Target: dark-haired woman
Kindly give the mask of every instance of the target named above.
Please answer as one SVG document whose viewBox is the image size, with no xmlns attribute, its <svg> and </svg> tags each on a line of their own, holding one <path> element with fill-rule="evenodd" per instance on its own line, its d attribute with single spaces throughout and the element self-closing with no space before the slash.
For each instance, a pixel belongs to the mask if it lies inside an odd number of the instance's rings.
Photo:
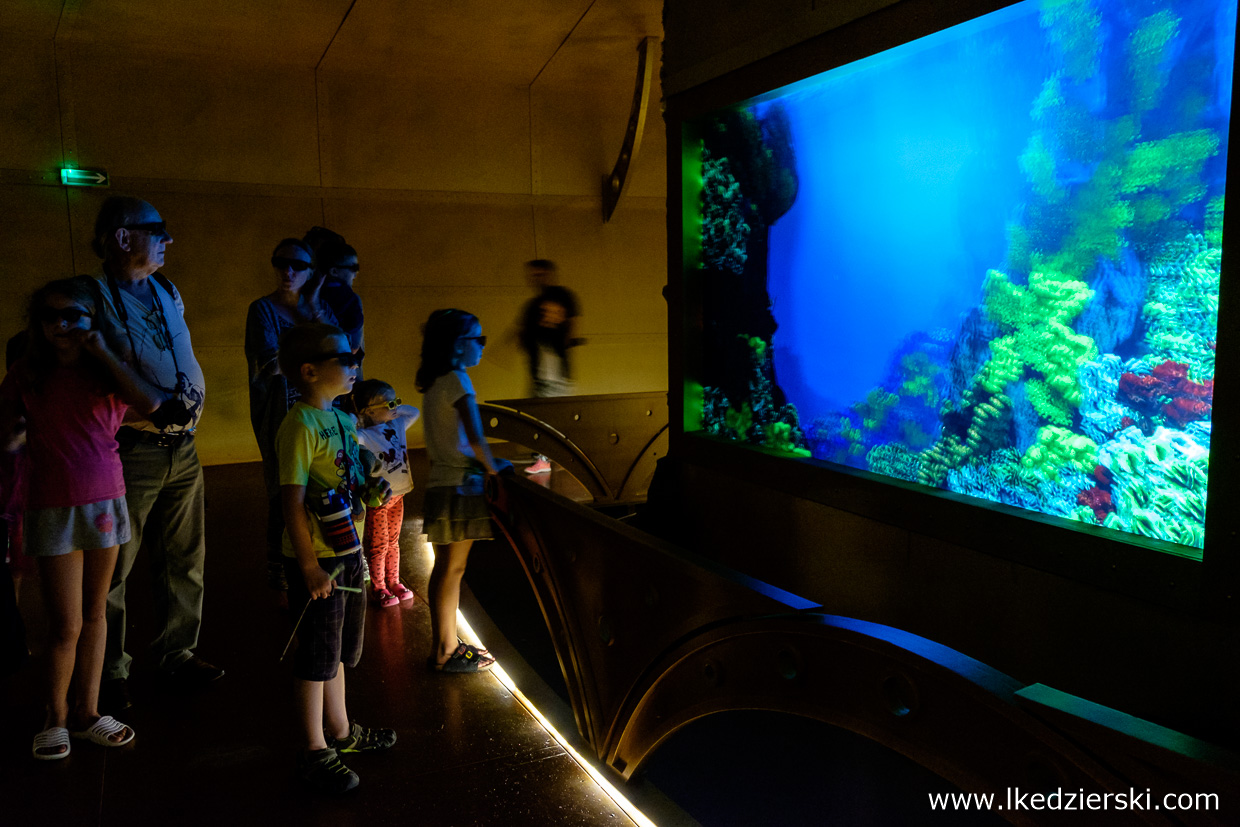
<svg viewBox="0 0 1240 827">
<path fill-rule="evenodd" d="M 115 434 L 129 405 L 148 415 L 164 401 L 164 395 L 146 382 L 109 349 L 97 327 L 94 293 L 79 280 L 60 280 L 40 288 L 30 299 L 27 349 L 0 385 L 0 434 L 13 434 L 25 418 L 31 465 L 24 523 L 26 552 L 37 560 L 50 622 L 47 664 L 47 706 L 44 730 L 35 737 L 32 750 L 36 760 L 62 760 L 70 751 L 69 735 L 104 746 L 122 746 L 134 738 L 134 730 L 109 716 L 99 716 L 98 701 L 106 634 L 105 606 L 120 544 L 131 539 L 124 480 Z"/>
<path fill-rule="evenodd" d="M 315 276 L 311 247 L 301 240 L 287 237 L 275 246 L 271 259 L 276 289 L 249 305 L 246 325 L 245 350 L 248 365 L 250 413 L 252 426 L 260 450 L 269 505 L 267 538 L 269 584 L 273 589 L 286 590 L 281 541 L 284 525 L 281 511 L 279 479 L 274 440 L 284 416 L 301 395 L 280 373 L 277 360 L 279 338 L 286 330 L 301 322 L 314 321 L 336 324 L 335 315 L 318 299 L 323 278 Z"/>
</svg>

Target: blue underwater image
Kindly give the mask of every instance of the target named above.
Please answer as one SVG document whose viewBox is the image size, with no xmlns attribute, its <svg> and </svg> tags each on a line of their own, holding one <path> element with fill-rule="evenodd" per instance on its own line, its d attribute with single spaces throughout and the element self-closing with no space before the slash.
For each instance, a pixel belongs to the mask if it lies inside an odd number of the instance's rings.
<svg viewBox="0 0 1240 827">
<path fill-rule="evenodd" d="M 1204 539 L 1227 146 L 1237 5 L 1215 0 L 1030 0 L 696 119 L 684 131 L 686 227 L 701 304 L 700 364 L 686 402 L 687 429 L 1178 545 L 1199 559 Z"/>
</svg>

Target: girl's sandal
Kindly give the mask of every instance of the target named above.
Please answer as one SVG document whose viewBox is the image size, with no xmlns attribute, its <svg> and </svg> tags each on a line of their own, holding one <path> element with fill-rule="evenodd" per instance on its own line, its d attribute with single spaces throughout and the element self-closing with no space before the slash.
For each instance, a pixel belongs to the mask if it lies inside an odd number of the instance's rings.
<svg viewBox="0 0 1240 827">
<path fill-rule="evenodd" d="M 398 581 L 394 581 L 388 584 L 388 590 L 400 601 L 412 600 L 415 596 L 412 590 L 409 589 Z"/>
<path fill-rule="evenodd" d="M 133 729 L 109 716 L 102 716 L 84 730 L 74 731 L 69 734 L 74 738 L 88 740 L 98 745 L 106 747 L 119 747 L 129 743 L 135 736 Z M 121 740 L 113 740 L 113 736 L 125 733 Z"/>
<path fill-rule="evenodd" d="M 495 659 L 488 654 L 481 654 L 477 648 L 468 644 L 461 644 L 448 660 L 440 665 L 435 658 L 428 659 L 428 668 L 434 671 L 449 673 L 474 673 L 488 670 L 495 663 Z"/>
<path fill-rule="evenodd" d="M 68 729 L 64 727 L 50 727 L 36 735 L 33 741 L 32 752 L 33 756 L 36 760 L 47 761 L 64 759 L 70 754 L 70 742 Z M 64 748 L 60 751 L 51 751 L 60 747 Z"/>
</svg>

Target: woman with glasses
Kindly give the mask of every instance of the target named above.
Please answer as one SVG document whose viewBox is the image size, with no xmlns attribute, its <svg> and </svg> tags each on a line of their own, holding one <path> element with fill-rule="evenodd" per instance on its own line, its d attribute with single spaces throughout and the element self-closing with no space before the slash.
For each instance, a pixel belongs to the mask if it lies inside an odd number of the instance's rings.
<svg viewBox="0 0 1240 827">
<path fill-rule="evenodd" d="M 133 729 L 97 711 L 106 637 L 105 606 L 120 545 L 131 538 L 123 472 L 115 434 L 129 405 L 149 416 L 166 397 L 137 374 L 108 347 L 98 329 L 94 293 L 79 280 L 59 280 L 42 287 L 31 296 L 26 350 L 0 384 L 0 433 L 7 439 L 25 427 L 30 466 L 24 525 L 25 552 L 37 559 L 49 620 L 49 636 L 46 654 L 47 702 L 44 730 L 33 739 L 33 757 L 42 761 L 64 759 L 70 752 L 70 736 L 108 747 L 122 746 L 134 738 Z"/>
<path fill-rule="evenodd" d="M 274 445 L 276 433 L 287 412 L 301 396 L 280 372 L 277 360 L 279 339 L 285 331 L 302 322 L 314 321 L 337 325 L 333 312 L 318 297 L 324 279 L 314 273 L 314 258 L 310 246 L 298 239 L 286 238 L 277 244 L 271 258 L 275 284 L 272 292 L 253 301 L 248 310 L 245 339 L 245 352 L 248 364 L 250 412 L 252 426 L 263 462 L 264 478 L 269 505 L 269 515 L 266 539 L 268 554 L 268 582 L 271 587 L 284 593 L 287 588 L 282 559 L 281 542 L 284 526 L 281 508 L 277 458 Z"/>
</svg>

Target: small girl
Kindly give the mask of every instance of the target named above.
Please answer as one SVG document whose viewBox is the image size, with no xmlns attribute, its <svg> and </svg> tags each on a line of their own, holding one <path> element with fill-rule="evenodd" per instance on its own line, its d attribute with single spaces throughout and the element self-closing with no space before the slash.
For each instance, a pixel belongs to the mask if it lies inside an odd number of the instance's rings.
<svg viewBox="0 0 1240 827">
<path fill-rule="evenodd" d="M 378 462 L 371 475 L 385 478 L 391 486 L 391 496 L 385 505 L 367 509 L 363 544 L 371 576 L 371 596 L 374 602 L 385 608 L 413 598 L 413 592 L 400 582 L 400 561 L 399 538 L 404 515 L 403 496 L 414 488 L 407 458 L 406 430 L 419 418 L 418 408 L 400 403 L 391 385 L 376 379 L 367 379 L 356 384 L 352 392 L 352 399 L 358 418 L 357 438 L 360 445 L 376 457 Z"/>
<path fill-rule="evenodd" d="M 431 465 L 425 501 L 425 531 L 436 552 L 428 589 L 432 623 L 432 653 L 427 664 L 433 669 L 446 672 L 474 672 L 489 668 L 495 662 L 488 652 L 458 640 L 456 618 L 461 582 L 473 541 L 492 537 L 490 515 L 482 492 L 485 474 L 499 474 L 500 466 L 492 456 L 484 435 L 472 385 L 466 370 L 479 364 L 486 342 L 478 319 L 465 311 L 451 309 L 434 311 L 425 326 L 420 365 L 416 375 L 417 387 L 424 393 L 423 420 L 426 445 Z"/>
<path fill-rule="evenodd" d="M 123 746 L 134 738 L 134 730 L 108 716 L 100 716 L 97 708 L 106 634 L 105 605 L 120 545 L 131 538 L 124 482 L 115 434 L 129 404 L 145 415 L 154 412 L 164 395 L 137 375 L 109 349 L 95 324 L 96 308 L 93 292 L 80 280 L 58 280 L 36 291 L 30 299 L 27 351 L 0 384 L 0 433 L 12 434 L 25 417 L 30 465 L 24 536 L 26 552 L 37 559 L 50 623 L 47 662 L 47 712 L 43 731 L 34 738 L 32 753 L 37 760 L 63 760 L 70 752 L 69 735 L 109 747 Z M 68 705 L 71 680 L 74 688 L 73 706 Z"/>
</svg>

